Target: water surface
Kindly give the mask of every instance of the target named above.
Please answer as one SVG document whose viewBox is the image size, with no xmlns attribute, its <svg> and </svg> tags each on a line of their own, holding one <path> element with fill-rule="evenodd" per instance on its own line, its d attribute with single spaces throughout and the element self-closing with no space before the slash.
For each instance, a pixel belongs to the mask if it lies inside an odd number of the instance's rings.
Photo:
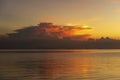
<svg viewBox="0 0 120 80">
<path fill-rule="evenodd" d="M 0 80 L 120 80 L 120 50 L 0 50 Z"/>
</svg>

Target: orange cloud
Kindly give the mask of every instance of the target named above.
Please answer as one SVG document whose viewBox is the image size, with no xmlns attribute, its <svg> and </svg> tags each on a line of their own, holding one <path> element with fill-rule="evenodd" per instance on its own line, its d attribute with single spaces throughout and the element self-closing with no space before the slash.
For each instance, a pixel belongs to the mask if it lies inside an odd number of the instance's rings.
<svg viewBox="0 0 120 80">
<path fill-rule="evenodd" d="M 82 31 L 83 30 L 89 30 L 93 29 L 91 28 L 87 26 L 88 27 L 82 26 L 67 26 L 55 25 L 52 23 L 43 23 L 39 24 L 38 30 L 42 29 L 44 31 L 48 34 L 46 35 L 53 36 L 60 38 L 69 37 L 79 35 L 75 33 Z"/>
<path fill-rule="evenodd" d="M 83 40 L 89 37 L 90 35 L 91 34 L 82 33 L 81 35 L 81 31 L 86 30 L 90 30 L 93 28 L 84 25 L 80 26 L 70 26 L 56 25 L 52 23 L 41 23 L 37 26 L 27 27 L 27 28 L 16 30 L 16 33 L 10 34 L 9 33 L 10 37 L 11 37 L 11 36 L 19 38 L 21 37 L 22 38 L 30 38 L 35 39 L 33 38 L 40 39 L 62 39 L 67 38 L 75 40 L 75 39 L 79 40 Z"/>
</svg>

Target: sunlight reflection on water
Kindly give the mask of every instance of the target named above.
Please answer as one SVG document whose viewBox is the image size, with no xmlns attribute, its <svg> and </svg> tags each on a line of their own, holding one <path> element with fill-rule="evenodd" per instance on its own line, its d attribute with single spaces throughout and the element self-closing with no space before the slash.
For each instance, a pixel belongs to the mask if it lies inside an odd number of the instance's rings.
<svg viewBox="0 0 120 80">
<path fill-rule="evenodd" d="M 7 50 L 7 52 L 3 50 L 1 51 L 0 52 L 0 80 L 120 80 L 120 63 L 119 65 L 120 59 L 120 50 L 46 50 L 48 51 L 40 50 L 20 50 Z"/>
</svg>

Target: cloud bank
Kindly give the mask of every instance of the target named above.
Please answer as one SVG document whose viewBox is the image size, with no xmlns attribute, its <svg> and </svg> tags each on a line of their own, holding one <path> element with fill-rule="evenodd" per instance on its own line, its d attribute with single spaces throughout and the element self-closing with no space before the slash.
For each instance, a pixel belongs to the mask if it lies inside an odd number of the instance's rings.
<svg viewBox="0 0 120 80">
<path fill-rule="evenodd" d="M 30 26 L 20 29 L 15 30 L 15 31 L 16 32 L 7 34 L 7 36 L 0 36 L 0 49 L 120 49 L 120 40 L 110 39 L 112 38 L 107 37 L 105 38 L 103 37 L 99 39 L 94 39 L 90 38 L 91 34 L 87 34 L 86 32 L 87 30 L 91 30 L 93 28 L 86 26 L 70 26 L 56 25 L 52 23 L 41 23 L 36 26 Z M 81 31 L 85 31 L 84 33 Z"/>
<path fill-rule="evenodd" d="M 81 33 L 81 31 L 86 30 L 90 30 L 93 28 L 86 26 L 88 27 L 84 26 L 70 26 L 56 25 L 52 23 L 41 23 L 39 24 L 37 25 L 39 26 L 31 26 L 21 29 L 15 30 L 15 33 L 12 33 L 8 34 L 9 39 L 10 38 L 23 39 L 63 39 L 67 38 L 65 39 L 80 40 L 84 40 L 90 37 L 91 35 L 92 34 Z"/>
</svg>

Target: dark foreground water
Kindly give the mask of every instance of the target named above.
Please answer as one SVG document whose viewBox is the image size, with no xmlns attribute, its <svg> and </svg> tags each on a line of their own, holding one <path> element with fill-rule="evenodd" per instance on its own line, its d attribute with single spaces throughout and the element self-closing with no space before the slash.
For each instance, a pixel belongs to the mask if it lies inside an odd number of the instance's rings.
<svg viewBox="0 0 120 80">
<path fill-rule="evenodd" d="M 48 51 L 40 50 L 10 50 L 0 50 L 0 80 L 120 80 L 120 50 L 46 50 Z"/>
</svg>

